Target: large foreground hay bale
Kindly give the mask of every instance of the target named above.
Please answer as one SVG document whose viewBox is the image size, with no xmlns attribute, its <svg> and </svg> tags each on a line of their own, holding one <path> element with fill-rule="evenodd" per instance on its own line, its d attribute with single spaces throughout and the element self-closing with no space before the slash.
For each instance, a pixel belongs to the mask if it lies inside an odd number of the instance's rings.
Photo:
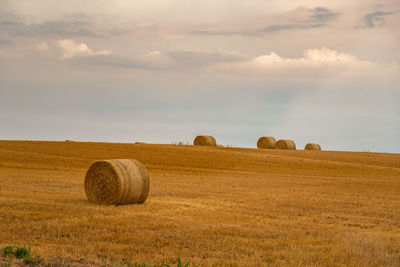
<svg viewBox="0 0 400 267">
<path fill-rule="evenodd" d="M 292 150 L 296 150 L 296 146 L 294 142 L 295 141 L 289 140 L 279 140 L 275 145 L 275 149 L 279 149 Z"/>
<path fill-rule="evenodd" d="M 116 205 L 136 203 L 143 203 L 147 198 L 149 191 L 149 176 L 144 166 L 138 161 L 130 159 L 112 159 L 95 162 L 88 170 L 85 177 L 84 188 L 89 202 L 104 205 Z"/>
<path fill-rule="evenodd" d="M 305 147 L 304 149 L 307 150 L 321 150 L 321 146 L 319 144 L 313 143 L 308 143 Z"/>
<path fill-rule="evenodd" d="M 257 148 L 268 149 L 272 149 L 274 148 L 276 143 L 276 139 L 274 137 L 270 137 L 264 136 L 259 138 L 257 144 Z"/>
<path fill-rule="evenodd" d="M 194 145 L 207 146 L 216 146 L 216 139 L 212 136 L 197 136 L 194 140 Z"/>
</svg>

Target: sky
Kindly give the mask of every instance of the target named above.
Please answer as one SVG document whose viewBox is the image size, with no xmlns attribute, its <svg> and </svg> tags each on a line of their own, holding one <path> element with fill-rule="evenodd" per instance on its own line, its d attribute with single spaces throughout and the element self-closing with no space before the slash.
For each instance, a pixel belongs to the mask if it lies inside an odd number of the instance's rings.
<svg viewBox="0 0 400 267">
<path fill-rule="evenodd" d="M 60 140 L 161 143 L 192 142 L 197 135 L 213 135 L 219 144 L 240 147 L 256 147 L 257 139 L 262 136 L 272 136 L 277 139 L 293 139 L 300 150 L 309 142 L 319 143 L 324 150 L 387 152 L 400 153 L 400 2 L 396 0 L 315 1 L 311 0 L 219 0 L 151 0 L 147 1 L 121 0 L 108 1 L 102 0 L 69 1 L 49 0 L 0 0 L 0 139 L 25 140 Z"/>
</svg>

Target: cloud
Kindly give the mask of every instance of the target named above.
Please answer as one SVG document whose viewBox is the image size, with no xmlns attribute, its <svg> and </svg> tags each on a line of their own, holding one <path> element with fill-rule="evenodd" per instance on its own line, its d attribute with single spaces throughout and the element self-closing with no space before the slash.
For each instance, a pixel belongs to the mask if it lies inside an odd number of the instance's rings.
<svg viewBox="0 0 400 267">
<path fill-rule="evenodd" d="M 384 66 L 374 62 L 361 60 L 353 55 L 346 53 L 341 53 L 324 47 L 319 49 L 308 49 L 303 52 L 303 57 L 297 58 L 284 58 L 273 52 L 258 56 L 250 60 L 245 62 L 226 64 L 221 64 L 212 68 L 213 72 L 218 70 L 228 72 L 239 73 L 245 75 L 278 76 L 287 75 L 312 76 L 316 78 L 320 76 L 326 77 L 327 76 L 343 75 L 345 77 L 356 77 L 371 73 L 375 74 L 391 73 L 399 73 L 399 65 L 394 62 L 389 66 Z"/>
<path fill-rule="evenodd" d="M 343 53 L 324 47 L 317 49 L 308 49 L 303 51 L 302 57 L 292 58 L 283 57 L 274 52 L 253 57 L 239 54 L 233 54 L 215 52 L 211 53 L 187 50 L 163 52 L 158 50 L 154 50 L 142 55 L 130 56 L 125 56 L 113 53 L 109 50 L 103 50 L 95 51 L 89 48 L 87 44 L 77 42 L 71 39 L 57 41 L 56 46 L 62 59 L 67 59 L 75 64 L 83 64 L 109 68 L 122 69 L 162 70 L 164 71 L 185 73 L 193 71 L 198 72 L 220 74 L 230 74 L 248 76 L 273 77 L 285 77 L 289 76 L 293 79 L 304 77 L 311 80 L 338 78 L 351 79 L 363 77 L 370 78 L 395 77 L 400 74 L 400 68 L 397 62 L 386 65 L 367 60 L 362 60 L 349 53 Z M 44 42 L 37 45 L 37 50 L 44 52 L 54 51 L 54 44 Z"/>
<path fill-rule="evenodd" d="M 254 35 L 254 31 L 234 31 L 216 30 L 196 30 L 194 31 L 190 31 L 189 34 L 194 35 L 200 35 L 221 36 L 242 35 Z"/>
<path fill-rule="evenodd" d="M 304 30 L 320 28 L 329 26 L 326 23 L 327 21 L 335 19 L 339 14 L 332 11 L 326 8 L 322 7 L 317 7 L 313 9 L 309 9 L 301 7 L 294 10 L 288 14 L 286 14 L 286 20 L 294 20 L 295 23 L 290 23 L 274 24 L 261 29 L 254 31 L 257 33 L 266 32 L 270 32 L 286 30 Z"/>
<path fill-rule="evenodd" d="M 161 52 L 157 50 L 153 50 L 155 51 L 152 51 L 146 54 L 148 56 L 156 56 L 161 55 Z"/>
<path fill-rule="evenodd" d="M 272 24 L 260 29 L 238 31 L 216 30 L 215 31 L 209 30 L 201 30 L 191 31 L 190 34 L 197 35 L 203 35 L 226 36 L 234 35 L 249 36 L 261 36 L 268 33 L 276 32 L 280 31 L 297 30 L 304 30 L 315 29 L 319 28 L 328 27 L 327 22 L 336 18 L 339 14 L 332 11 L 326 8 L 322 7 L 317 7 L 313 9 L 307 9 L 302 7 L 298 7 L 290 12 L 275 18 L 279 21 L 283 21 L 280 23 Z"/>
<path fill-rule="evenodd" d="M 153 59 L 147 58 L 143 56 L 134 58 L 130 57 L 124 57 L 117 55 L 96 55 L 91 57 L 87 57 L 75 58 L 74 62 L 81 64 L 86 64 L 95 66 L 104 67 L 127 69 L 132 69 L 155 70 L 170 69 L 174 66 L 173 62 L 168 62 L 168 59 L 161 58 Z"/>
<path fill-rule="evenodd" d="M 31 24 L 27 24 L 14 21 L 6 20 L 4 21 L 0 21 L 0 32 L 6 33 L 10 35 L 17 36 L 59 36 L 66 37 L 81 36 L 96 37 L 97 35 L 88 29 L 86 23 L 79 21 L 65 22 L 67 21 L 48 21 L 41 23 L 37 24 L 33 23 Z"/>
<path fill-rule="evenodd" d="M 365 26 L 369 28 L 373 28 L 376 26 L 381 26 L 385 24 L 385 16 L 394 14 L 394 12 L 389 12 L 375 11 L 377 12 L 366 14 L 364 17 Z"/>
<path fill-rule="evenodd" d="M 78 57 L 73 60 L 77 63 L 81 63 L 99 66 L 104 66 L 129 69 L 129 68 L 149 70 L 189 71 L 190 70 L 206 69 L 207 67 L 222 63 L 237 62 L 247 61 L 249 58 L 245 56 L 237 54 L 225 54 L 216 52 L 212 53 L 208 53 L 188 50 L 182 51 L 178 51 L 162 52 L 157 50 L 151 51 L 145 54 L 132 57 L 128 57 L 115 54 L 111 55 L 103 51 L 95 52 L 87 52 L 87 46 L 82 45 L 82 48 L 78 52 L 78 44 L 74 43 L 70 44 L 71 40 L 67 40 L 66 45 L 63 46 L 74 47 L 73 49 L 68 49 L 67 51 L 73 50 L 72 54 L 63 55 L 63 58 L 72 58 L 72 55 L 80 54 L 78 55 L 90 55 L 90 57 Z"/>
<path fill-rule="evenodd" d="M 0 29 L 5 29 L 7 27 L 16 27 L 24 24 L 18 22 L 7 20 L 2 20 L 4 21 L 0 21 Z"/>
<path fill-rule="evenodd" d="M 175 51 L 167 53 L 169 57 L 178 63 L 186 65 L 197 66 L 204 66 L 211 65 L 224 62 L 234 62 L 243 61 L 247 59 L 246 57 L 240 55 L 234 54 L 224 54 L 215 52 L 213 53 L 207 53 L 187 50 L 185 51 Z"/>
<path fill-rule="evenodd" d="M 13 43 L 10 41 L 2 39 L 0 39 L 0 46 L 11 46 Z"/>
<path fill-rule="evenodd" d="M 84 43 L 78 43 L 71 39 L 64 39 L 66 40 L 62 40 L 58 41 L 58 46 L 61 51 L 62 56 L 60 57 L 63 59 L 68 59 L 76 57 L 87 57 L 99 55 L 110 55 L 111 51 L 109 50 L 93 51 Z"/>
<path fill-rule="evenodd" d="M 47 41 L 42 41 L 44 42 L 37 43 L 35 47 L 37 50 L 43 53 L 48 53 L 50 52 L 50 48 Z"/>
<path fill-rule="evenodd" d="M 175 70 L 178 66 L 176 62 L 173 60 L 166 54 L 157 50 L 141 55 L 131 56 L 124 56 L 116 54 L 99 54 L 88 57 L 76 57 L 71 60 L 78 64 L 86 64 L 101 67 L 106 67 L 120 69 L 131 69 L 154 70 Z"/>
<path fill-rule="evenodd" d="M 325 27 L 328 25 L 319 23 L 317 24 L 285 24 L 271 25 L 263 29 L 261 29 L 254 32 L 257 33 L 261 33 L 278 31 L 287 30 L 302 30 L 313 29 L 318 28 Z"/>
<path fill-rule="evenodd" d="M 335 18 L 338 16 L 338 13 L 336 13 L 326 8 L 322 7 L 317 7 L 313 10 L 313 14 L 311 15 L 311 19 L 313 20 L 322 22 L 334 19 Z"/>
<path fill-rule="evenodd" d="M 190 34 L 195 35 L 199 35 L 222 36 L 230 36 L 234 35 L 247 36 L 261 36 L 265 34 L 274 32 L 292 30 L 306 30 L 327 27 L 328 25 L 321 23 L 310 23 L 306 24 L 276 24 L 270 25 L 264 28 L 260 29 L 244 31 L 223 31 L 219 30 L 215 31 L 201 30 L 191 31 Z"/>
</svg>

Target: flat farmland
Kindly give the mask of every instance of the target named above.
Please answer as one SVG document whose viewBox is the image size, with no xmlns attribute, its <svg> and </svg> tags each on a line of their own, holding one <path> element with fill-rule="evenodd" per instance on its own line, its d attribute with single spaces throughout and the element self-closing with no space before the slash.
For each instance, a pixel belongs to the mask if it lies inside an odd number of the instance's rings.
<svg viewBox="0 0 400 267">
<path fill-rule="evenodd" d="M 57 257 L 68 259 L 80 259 L 101 264 L 118 264 L 122 261 L 175 264 L 178 256 L 185 262 L 200 266 L 267 266 L 297 265 L 362 266 L 400 266 L 400 154 L 358 152 L 261 150 L 238 148 L 140 144 L 74 142 L 0 141 L 0 248 L 10 245 L 29 246 L 33 252 L 45 259 Z M 143 205 L 108 206 L 95 205 L 88 202 L 83 187 L 85 173 L 91 164 L 100 159 L 120 159 L 135 158 L 144 164 L 150 174 L 150 194 Z"/>
</svg>

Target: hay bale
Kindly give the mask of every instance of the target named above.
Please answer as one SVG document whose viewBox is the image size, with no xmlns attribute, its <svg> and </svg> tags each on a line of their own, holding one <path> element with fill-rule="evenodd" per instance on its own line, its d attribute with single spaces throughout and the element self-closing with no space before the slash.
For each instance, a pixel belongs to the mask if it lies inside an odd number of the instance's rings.
<svg viewBox="0 0 400 267">
<path fill-rule="evenodd" d="M 207 146 L 216 146 L 216 139 L 212 136 L 197 136 L 194 140 L 194 145 Z"/>
<path fill-rule="evenodd" d="M 275 149 L 293 150 L 296 150 L 296 146 L 294 142 L 295 141 L 289 140 L 279 140 L 275 145 Z"/>
<path fill-rule="evenodd" d="M 264 136 L 259 138 L 257 144 L 257 148 L 266 149 L 272 149 L 274 148 L 276 143 L 276 139 L 274 137 L 270 137 Z"/>
<path fill-rule="evenodd" d="M 91 165 L 86 174 L 84 184 L 84 188 L 89 202 L 97 204 L 108 205 L 118 205 L 136 203 L 143 203 L 147 198 L 149 191 L 149 176 L 144 166 L 139 161 L 128 159 L 112 159 L 110 160 L 106 160 L 98 161 Z"/>
<path fill-rule="evenodd" d="M 304 149 L 307 150 L 321 150 L 321 146 L 319 144 L 313 143 L 308 143 L 305 147 Z"/>
</svg>

